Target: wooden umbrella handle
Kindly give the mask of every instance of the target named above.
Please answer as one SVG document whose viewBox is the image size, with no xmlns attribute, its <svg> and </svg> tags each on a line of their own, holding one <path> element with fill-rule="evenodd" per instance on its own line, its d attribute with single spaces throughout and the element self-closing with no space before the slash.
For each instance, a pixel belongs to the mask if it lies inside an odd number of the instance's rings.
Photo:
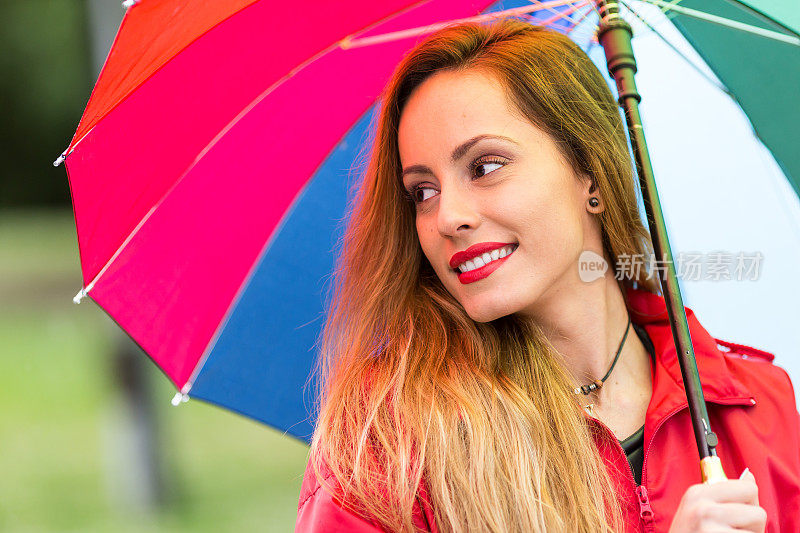
<svg viewBox="0 0 800 533">
<path fill-rule="evenodd" d="M 703 483 L 711 484 L 726 480 L 728 479 L 723 469 L 720 458 L 717 456 L 708 456 L 700 459 L 700 466 Z"/>
</svg>

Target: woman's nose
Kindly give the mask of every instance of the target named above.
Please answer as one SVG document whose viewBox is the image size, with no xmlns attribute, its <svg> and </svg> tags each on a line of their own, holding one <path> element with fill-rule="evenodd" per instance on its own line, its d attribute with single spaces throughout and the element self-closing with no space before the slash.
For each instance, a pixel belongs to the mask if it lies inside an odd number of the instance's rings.
<svg viewBox="0 0 800 533">
<path fill-rule="evenodd" d="M 439 195 L 437 224 L 440 234 L 447 236 L 453 236 L 459 231 L 477 227 L 479 221 L 479 217 L 475 206 L 474 199 L 470 197 L 469 192 L 458 188 L 456 185 L 451 187 L 442 189 Z"/>
</svg>

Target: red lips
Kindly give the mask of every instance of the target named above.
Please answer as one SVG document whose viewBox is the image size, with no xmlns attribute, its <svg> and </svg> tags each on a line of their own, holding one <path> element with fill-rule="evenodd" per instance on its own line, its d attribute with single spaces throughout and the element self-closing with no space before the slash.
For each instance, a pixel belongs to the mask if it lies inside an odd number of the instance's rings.
<svg viewBox="0 0 800 533">
<path fill-rule="evenodd" d="M 488 242 L 484 242 L 473 245 L 464 251 L 458 252 L 451 257 L 449 264 L 451 268 L 456 269 L 461 264 L 485 253 L 497 249 L 502 248 L 506 246 L 516 244 L 514 243 Z"/>
</svg>

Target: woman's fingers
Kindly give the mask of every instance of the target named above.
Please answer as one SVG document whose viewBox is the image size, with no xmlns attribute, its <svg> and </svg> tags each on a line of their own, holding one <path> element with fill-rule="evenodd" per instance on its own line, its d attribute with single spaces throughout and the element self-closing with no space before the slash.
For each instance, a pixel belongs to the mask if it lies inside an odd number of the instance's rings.
<svg viewBox="0 0 800 533">
<path fill-rule="evenodd" d="M 752 483 L 755 488 L 755 493 L 754 497 L 752 501 L 748 502 L 754 505 L 759 505 L 758 492 L 758 488 L 755 479 L 754 475 L 747 469 L 742 473 L 741 480 L 748 480 Z"/>
<path fill-rule="evenodd" d="M 755 533 L 764 533 L 767 519 L 766 512 L 758 504 L 758 488 L 751 472 L 745 472 L 741 478 L 721 481 L 710 484 L 705 483 L 693 485 L 686 490 L 677 510 L 670 529 L 670 533 L 706 533 L 722 531 L 749 531 Z"/>
<path fill-rule="evenodd" d="M 758 488 L 752 473 L 747 472 L 744 478 L 740 479 L 731 479 L 718 482 L 711 485 L 698 485 L 702 488 L 697 491 L 719 503 L 748 503 L 752 505 L 759 505 L 758 498 Z"/>
<path fill-rule="evenodd" d="M 736 503 L 724 503 L 713 507 L 709 514 L 709 518 L 716 523 L 724 523 L 729 526 L 738 529 L 746 531 L 763 531 L 767 518 L 766 511 L 762 508 L 756 505 Z"/>
</svg>

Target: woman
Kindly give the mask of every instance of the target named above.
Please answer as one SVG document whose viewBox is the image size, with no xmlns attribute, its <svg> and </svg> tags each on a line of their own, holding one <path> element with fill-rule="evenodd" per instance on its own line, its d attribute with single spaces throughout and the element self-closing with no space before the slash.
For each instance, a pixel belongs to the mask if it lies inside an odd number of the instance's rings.
<svg viewBox="0 0 800 533">
<path fill-rule="evenodd" d="M 800 428 L 787 374 L 767 362 L 772 355 L 731 344 L 726 354 L 687 310 L 713 428 L 722 439 L 718 450 L 729 476 L 750 467 L 741 479 L 700 486 L 695 446 L 664 306 L 656 279 L 642 269 L 620 270 L 621 259 L 649 256 L 649 236 L 641 222 L 625 135 L 616 103 L 602 77 L 586 55 L 565 36 L 510 19 L 490 26 L 464 25 L 443 30 L 410 52 L 398 67 L 385 92 L 372 157 L 347 229 L 321 348 L 321 406 L 299 505 L 297 531 L 736 531 L 800 531 Z M 605 272 L 578 268 L 586 258 L 605 261 Z M 775 455 L 766 460 L 764 446 Z"/>
</svg>

